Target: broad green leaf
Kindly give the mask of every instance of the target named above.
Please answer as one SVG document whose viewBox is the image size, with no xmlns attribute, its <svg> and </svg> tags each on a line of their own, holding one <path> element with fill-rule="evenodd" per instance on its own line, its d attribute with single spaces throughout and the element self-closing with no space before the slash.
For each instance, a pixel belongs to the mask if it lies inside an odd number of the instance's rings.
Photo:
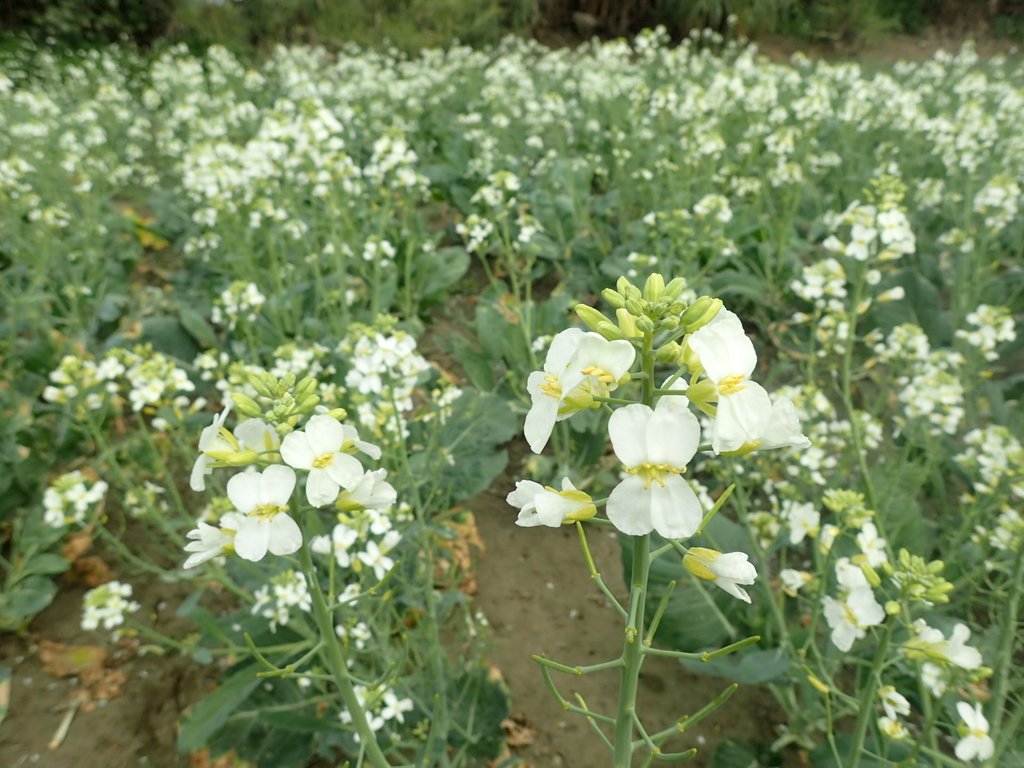
<svg viewBox="0 0 1024 768">
<path fill-rule="evenodd" d="M 248 697 L 260 682 L 253 665 L 247 665 L 238 669 L 225 679 L 215 691 L 200 701 L 190 713 L 183 719 L 177 742 L 178 752 L 189 753 L 204 747 L 211 735 L 221 727 L 227 719 Z"/>
</svg>

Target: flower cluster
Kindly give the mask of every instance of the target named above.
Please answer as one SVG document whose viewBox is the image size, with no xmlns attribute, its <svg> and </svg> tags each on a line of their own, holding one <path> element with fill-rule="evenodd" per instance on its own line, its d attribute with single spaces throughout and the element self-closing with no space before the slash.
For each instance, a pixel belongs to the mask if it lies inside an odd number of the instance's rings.
<svg viewBox="0 0 1024 768">
<path fill-rule="evenodd" d="M 46 489 L 43 496 L 44 522 L 54 528 L 62 528 L 69 525 L 85 526 L 103 500 L 108 488 L 107 482 L 88 477 L 79 469 L 56 478 Z"/>
<path fill-rule="evenodd" d="M 125 615 L 140 610 L 140 604 L 130 599 L 133 593 L 131 585 L 114 580 L 86 592 L 83 598 L 83 612 L 81 622 L 82 629 L 92 631 L 101 627 L 107 630 L 115 630 L 115 638 L 120 631 L 118 628 L 125 624 Z"/>
</svg>

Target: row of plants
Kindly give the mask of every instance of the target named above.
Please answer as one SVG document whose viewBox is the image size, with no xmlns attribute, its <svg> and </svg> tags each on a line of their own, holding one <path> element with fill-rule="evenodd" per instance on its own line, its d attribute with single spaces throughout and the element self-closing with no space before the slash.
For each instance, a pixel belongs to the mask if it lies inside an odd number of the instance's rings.
<svg viewBox="0 0 1024 768">
<path fill-rule="evenodd" d="M 1007 58 L 980 61 L 971 49 L 869 75 L 854 64 L 772 63 L 713 34 L 675 47 L 658 31 L 569 51 L 511 39 L 490 50 L 430 49 L 416 55 L 282 46 L 257 65 L 216 46 L 197 56 L 181 46 L 144 55 L 118 47 L 66 57 L 28 46 L 5 54 L 0 67 L 0 335 L 4 536 L 0 628 L 19 631 L 54 598 L 57 575 L 71 567 L 67 539 L 83 532 L 117 565 L 118 577 L 85 594 L 82 626 L 165 647 L 220 670 L 223 682 L 183 720 L 180 750 L 232 751 L 258 765 L 302 766 L 315 756 L 384 764 L 471 765 L 499 756 L 507 695 L 485 666 L 486 621 L 467 594 L 460 536 L 474 497 L 506 469 L 506 444 L 523 425 L 531 452 L 509 497 L 523 527 L 577 525 L 586 567 L 622 620 L 622 656 L 589 666 L 537 657 L 558 704 L 593 725 L 617 766 L 693 757 L 685 729 L 725 703 L 733 687 L 658 732 L 634 717 L 637 677 L 647 655 L 771 691 L 787 720 L 773 744 L 719 744 L 715 765 L 778 764 L 792 751 L 816 765 L 1011 763 L 1019 758 L 1021 548 L 1024 469 L 1020 414 L 1021 218 L 1021 65 Z M 143 619 L 138 584 L 153 579 L 184 585 L 178 615 L 194 629 L 173 636 Z M 585 543 L 592 525 L 620 531 L 630 599 L 619 604 Z M 597 713 L 562 692 L 559 673 L 619 675 L 618 711 Z"/>
</svg>

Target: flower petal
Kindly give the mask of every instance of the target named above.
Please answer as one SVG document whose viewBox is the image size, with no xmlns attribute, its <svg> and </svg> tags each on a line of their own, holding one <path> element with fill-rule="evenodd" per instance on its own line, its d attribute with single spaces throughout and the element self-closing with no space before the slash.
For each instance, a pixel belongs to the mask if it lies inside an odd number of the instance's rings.
<svg viewBox="0 0 1024 768">
<path fill-rule="evenodd" d="M 338 452 L 345 440 L 345 430 L 342 424 L 332 417 L 324 414 L 314 416 L 307 421 L 305 429 L 311 447 L 317 456 L 325 454 Z"/>
<path fill-rule="evenodd" d="M 244 559 L 255 562 L 261 560 L 266 554 L 269 542 L 270 526 L 266 520 L 249 517 L 243 520 L 239 527 L 234 540 L 234 547 L 237 554 Z"/>
<path fill-rule="evenodd" d="M 302 546 L 302 535 L 298 524 L 287 514 L 281 513 L 274 516 L 269 522 L 269 539 L 268 548 L 272 554 L 281 556 L 291 554 L 297 551 Z"/>
<path fill-rule="evenodd" d="M 738 450 L 745 444 L 759 439 L 763 432 L 762 427 L 771 411 L 772 405 L 767 393 L 758 383 L 747 381 L 742 390 L 719 398 L 716 414 L 712 447 L 716 453 L 728 452 Z"/>
<path fill-rule="evenodd" d="M 294 471 L 291 467 L 283 465 L 274 465 L 267 467 L 260 475 L 260 491 L 261 503 L 284 507 L 288 506 L 296 484 L 296 476 Z"/>
<path fill-rule="evenodd" d="M 256 472 L 249 471 L 236 474 L 229 479 L 226 488 L 229 499 L 237 510 L 243 513 L 248 513 L 254 510 L 261 503 L 260 492 L 260 475 Z"/>
<path fill-rule="evenodd" d="M 747 377 L 752 373 L 756 363 L 756 353 L 752 343 L 743 330 L 742 323 L 736 315 L 728 310 L 721 309 L 712 321 L 689 336 L 688 341 L 690 347 L 697 356 L 710 379 L 717 383 L 724 378 L 737 375 Z"/>
<path fill-rule="evenodd" d="M 559 376 L 568 366 L 577 352 L 582 341 L 586 334 L 580 328 L 571 328 L 560 332 L 554 336 L 546 356 L 544 367 L 545 372 Z"/>
<path fill-rule="evenodd" d="M 677 475 L 669 475 L 665 480 L 665 486 L 659 486 L 656 482 L 648 489 L 650 518 L 653 529 L 661 536 L 667 539 L 685 538 L 694 535 L 703 517 L 700 503 L 696 495 L 687 482 Z"/>
<path fill-rule="evenodd" d="M 363 478 L 365 471 L 359 460 L 349 454 L 336 454 L 330 464 L 324 469 L 334 482 L 347 490 L 355 488 Z"/>
<path fill-rule="evenodd" d="M 318 454 L 314 450 L 306 433 L 300 431 L 290 433 L 284 437 L 280 449 L 281 457 L 288 465 L 300 469 L 310 469 Z"/>
<path fill-rule="evenodd" d="M 506 500 L 508 504 L 518 508 L 535 505 L 535 496 L 544 491 L 544 487 L 538 483 L 530 480 L 521 480 L 517 481 L 515 489 L 507 495 Z"/>
<path fill-rule="evenodd" d="M 688 465 L 700 444 L 700 426 L 697 419 L 689 409 L 687 398 L 682 396 L 665 396 L 659 400 L 654 410 L 653 417 L 647 424 L 646 437 L 646 463 L 662 464 L 681 469 Z"/>
<path fill-rule="evenodd" d="M 610 341 L 596 333 L 586 333 L 580 344 L 576 362 L 574 366 L 582 369 L 593 366 L 600 368 L 613 376 L 617 381 L 629 370 L 635 360 L 636 350 L 631 342 L 623 340 Z"/>
<path fill-rule="evenodd" d="M 629 475 L 612 490 L 608 500 L 606 510 L 607 517 L 620 532 L 630 535 L 641 535 L 649 533 L 654 528 L 651 520 L 650 495 L 644 487 L 643 479 L 634 475 Z M 619 413 L 633 406 L 628 406 L 615 412 Z"/>
<path fill-rule="evenodd" d="M 534 453 L 541 453 L 549 440 L 558 416 L 559 400 L 543 394 L 539 394 L 533 398 L 533 403 L 526 417 L 524 425 L 524 434 L 531 448 Z"/>
<path fill-rule="evenodd" d="M 646 438 L 649 424 L 654 412 L 649 406 L 641 404 L 633 404 L 617 409 L 610 418 L 608 429 L 614 452 L 621 462 L 628 467 L 636 467 L 647 462 Z"/>
<path fill-rule="evenodd" d="M 306 481 L 306 496 L 309 503 L 313 506 L 319 508 L 335 502 L 340 490 L 340 486 L 325 469 L 312 469 L 309 474 Z"/>
</svg>

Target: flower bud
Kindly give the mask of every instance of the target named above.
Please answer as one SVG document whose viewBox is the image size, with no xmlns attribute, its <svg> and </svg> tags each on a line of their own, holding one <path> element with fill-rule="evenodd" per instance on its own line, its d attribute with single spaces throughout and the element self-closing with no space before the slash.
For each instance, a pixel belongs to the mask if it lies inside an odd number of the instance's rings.
<svg viewBox="0 0 1024 768">
<path fill-rule="evenodd" d="M 645 313 L 642 305 L 638 299 L 628 298 L 625 303 L 625 309 L 631 314 L 636 317 L 640 317 Z"/>
<path fill-rule="evenodd" d="M 618 278 L 616 285 L 616 291 L 628 299 L 629 288 L 636 289 L 624 275 Z"/>
<path fill-rule="evenodd" d="M 619 308 L 616 312 L 616 317 L 620 328 L 625 337 L 636 337 L 641 335 L 637 327 L 635 318 L 626 308 Z"/>
<path fill-rule="evenodd" d="M 686 288 L 687 282 L 683 277 L 675 277 L 665 286 L 664 293 L 664 297 L 674 300 L 678 299 L 684 289 Z"/>
<path fill-rule="evenodd" d="M 241 415 L 247 418 L 260 418 L 262 415 L 262 409 L 253 399 L 246 395 L 239 393 L 232 393 L 231 397 L 234 409 Z"/>
<path fill-rule="evenodd" d="M 702 296 L 690 305 L 682 315 L 680 320 L 687 328 L 688 332 L 692 333 L 710 322 L 723 306 L 723 302 L 719 299 L 706 296 Z"/>
<path fill-rule="evenodd" d="M 722 553 L 711 549 L 700 547 L 691 547 L 687 553 L 683 558 L 683 565 L 693 575 L 703 580 L 712 581 L 716 580 L 716 575 L 707 564 L 720 557 Z"/>
<path fill-rule="evenodd" d="M 619 327 L 609 321 L 603 321 L 597 325 L 596 330 L 601 336 L 610 341 L 619 340 L 624 340 L 626 337 Z"/>
<path fill-rule="evenodd" d="M 275 378 L 268 372 L 263 370 L 260 370 L 249 373 L 247 377 L 248 382 L 260 396 L 271 398 L 275 397 L 276 393 L 275 391 L 277 383 Z"/>
<path fill-rule="evenodd" d="M 681 348 L 678 342 L 672 341 L 663 345 L 656 350 L 656 357 L 657 361 L 665 364 L 674 365 L 678 363 Z"/>
<path fill-rule="evenodd" d="M 655 328 L 653 321 L 645 315 L 643 315 L 636 319 L 636 323 L 638 330 L 645 334 L 654 332 Z"/>
<path fill-rule="evenodd" d="M 599 324 L 612 322 L 605 315 L 596 309 L 588 305 L 580 303 L 575 306 L 575 311 L 578 317 L 592 330 L 597 331 Z"/>
<path fill-rule="evenodd" d="M 660 300 L 665 290 L 665 283 L 662 275 L 658 273 L 652 273 L 646 280 L 643 290 L 643 298 L 650 302 L 656 302 Z"/>
<path fill-rule="evenodd" d="M 602 295 L 608 304 L 617 309 L 623 307 L 625 302 L 625 297 L 613 289 L 607 288 L 602 291 Z"/>
<path fill-rule="evenodd" d="M 296 401 L 300 402 L 304 401 L 308 396 L 316 392 L 317 385 L 317 381 L 312 377 L 307 376 L 296 385 L 295 392 Z"/>
</svg>

